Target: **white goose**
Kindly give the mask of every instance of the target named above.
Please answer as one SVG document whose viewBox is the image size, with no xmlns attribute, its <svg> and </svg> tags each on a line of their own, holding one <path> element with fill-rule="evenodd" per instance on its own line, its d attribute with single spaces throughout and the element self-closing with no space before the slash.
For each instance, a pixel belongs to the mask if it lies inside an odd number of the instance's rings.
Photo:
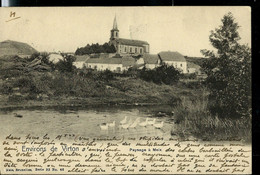
<svg viewBox="0 0 260 175">
<path fill-rule="evenodd" d="M 111 122 L 113 123 L 108 123 L 108 126 L 111 127 L 115 127 L 115 121 Z"/>
<path fill-rule="evenodd" d="M 162 123 L 157 123 L 153 125 L 156 129 L 161 129 L 163 127 L 164 121 L 160 122 Z"/>
<path fill-rule="evenodd" d="M 108 124 L 104 123 L 100 125 L 99 125 L 101 130 L 108 130 Z"/>
<path fill-rule="evenodd" d="M 137 124 L 138 125 L 140 118 L 139 117 L 128 127 L 131 128 L 136 128 Z"/>
<path fill-rule="evenodd" d="M 152 119 L 148 120 L 148 125 L 154 125 L 156 121 L 156 119 Z"/>
<path fill-rule="evenodd" d="M 132 122 L 132 120 L 130 118 L 129 122 L 121 125 L 121 128 L 126 129 L 128 129 Z"/>
<path fill-rule="evenodd" d="M 121 122 L 120 120 L 120 124 L 126 124 L 127 120 L 127 116 L 125 116 L 125 117 Z"/>
<path fill-rule="evenodd" d="M 147 120 L 143 121 L 145 122 L 139 123 L 139 126 L 144 126 L 145 128 L 148 123 L 148 118 L 145 119 Z"/>
</svg>

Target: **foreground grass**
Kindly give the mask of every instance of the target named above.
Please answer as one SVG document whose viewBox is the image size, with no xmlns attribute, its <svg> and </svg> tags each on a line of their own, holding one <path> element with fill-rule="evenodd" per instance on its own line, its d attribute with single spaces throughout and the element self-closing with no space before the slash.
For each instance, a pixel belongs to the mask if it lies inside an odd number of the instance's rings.
<svg viewBox="0 0 260 175">
<path fill-rule="evenodd" d="M 207 109 L 208 102 L 206 96 L 201 96 L 203 97 L 197 99 L 196 101 L 192 101 L 188 99 L 182 99 L 182 101 L 179 105 L 175 107 L 175 117 L 176 128 L 171 133 L 176 133 L 180 136 L 185 138 L 189 135 L 192 135 L 196 137 L 205 141 L 216 141 L 225 140 L 236 141 L 251 142 L 251 117 L 235 119 L 228 116 L 224 117 L 226 118 L 221 118 L 217 116 L 213 116 Z"/>
</svg>

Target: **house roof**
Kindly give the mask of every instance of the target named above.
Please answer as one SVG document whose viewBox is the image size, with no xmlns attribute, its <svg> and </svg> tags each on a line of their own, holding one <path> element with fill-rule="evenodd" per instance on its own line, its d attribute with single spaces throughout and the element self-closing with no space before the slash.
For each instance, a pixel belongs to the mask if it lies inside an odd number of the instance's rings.
<svg viewBox="0 0 260 175">
<path fill-rule="evenodd" d="M 128 39 L 118 38 L 114 40 L 116 40 L 116 42 L 118 42 L 120 44 L 126 45 L 137 46 L 141 46 L 148 45 L 148 42 L 139 40 L 134 40 Z"/>
<path fill-rule="evenodd" d="M 133 57 L 125 56 L 127 57 L 123 57 L 122 60 L 123 67 L 125 67 L 134 66 L 135 64 L 135 59 Z"/>
<path fill-rule="evenodd" d="M 135 63 L 135 59 L 131 57 L 125 57 L 121 58 L 92 58 L 87 60 L 86 63 L 90 63 L 105 64 L 122 64 L 124 68 L 125 67 L 133 66 Z"/>
<path fill-rule="evenodd" d="M 187 67 L 190 68 L 200 69 L 200 66 L 191 62 L 187 62 Z"/>
<path fill-rule="evenodd" d="M 122 61 L 121 58 L 91 58 L 87 60 L 86 63 L 93 63 L 108 64 L 121 64 Z"/>
<path fill-rule="evenodd" d="M 143 55 L 144 63 L 149 64 L 157 64 L 159 59 L 159 56 L 156 54 L 145 54 Z"/>
<path fill-rule="evenodd" d="M 159 55 L 163 62 L 164 61 L 171 61 L 182 62 L 186 62 L 186 60 L 183 55 L 177 52 L 163 51 L 165 52 L 160 52 Z"/>
<path fill-rule="evenodd" d="M 89 60 L 89 56 L 87 55 L 78 55 L 74 57 L 76 57 L 75 63 L 76 62 L 85 62 L 88 58 Z"/>
</svg>

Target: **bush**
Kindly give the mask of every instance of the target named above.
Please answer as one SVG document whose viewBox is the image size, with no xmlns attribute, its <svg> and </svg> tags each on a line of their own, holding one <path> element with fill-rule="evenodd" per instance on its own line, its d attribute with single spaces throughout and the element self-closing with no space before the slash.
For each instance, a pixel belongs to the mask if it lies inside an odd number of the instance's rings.
<svg viewBox="0 0 260 175">
<path fill-rule="evenodd" d="M 182 74 L 181 78 L 184 79 L 197 79 L 197 73 L 192 73 L 188 74 Z"/>
<path fill-rule="evenodd" d="M 170 85 L 174 84 L 178 82 L 180 77 L 180 72 L 172 66 L 169 66 L 165 64 L 162 65 L 152 70 L 148 70 L 144 68 L 139 72 L 138 77 L 146 81 L 151 81 L 157 84 L 161 84 L 163 83 L 169 85 Z"/>
<path fill-rule="evenodd" d="M 66 54 L 62 54 L 63 58 L 63 60 L 60 60 L 55 66 L 56 69 L 61 72 L 73 72 L 76 68 L 73 64 L 73 62 L 77 59 L 74 56 Z"/>
<path fill-rule="evenodd" d="M 14 87 L 18 87 L 20 88 L 20 92 L 23 93 L 38 93 L 38 91 L 34 83 L 34 81 L 32 81 L 32 77 L 22 76 L 20 77 L 14 81 L 13 86 Z"/>
<path fill-rule="evenodd" d="M 109 81 L 114 79 L 114 73 L 109 70 L 105 70 L 105 71 L 100 72 L 98 78 L 105 81 Z"/>
</svg>

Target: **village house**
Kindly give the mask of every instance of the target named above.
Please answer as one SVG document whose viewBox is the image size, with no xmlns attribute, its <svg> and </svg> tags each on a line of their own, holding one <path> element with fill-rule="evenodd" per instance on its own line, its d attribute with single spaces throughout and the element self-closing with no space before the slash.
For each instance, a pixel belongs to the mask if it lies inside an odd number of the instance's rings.
<svg viewBox="0 0 260 175">
<path fill-rule="evenodd" d="M 55 64 L 59 62 L 61 60 L 63 60 L 63 58 L 61 54 L 57 53 L 52 53 L 48 55 L 48 57 L 49 61 Z"/>
<path fill-rule="evenodd" d="M 76 59 L 73 63 L 74 66 L 80 69 L 84 67 L 85 66 L 86 68 L 86 62 L 90 57 L 87 55 L 78 55 L 77 54 Z"/>
<path fill-rule="evenodd" d="M 149 46 L 148 42 L 144 41 L 127 39 L 119 38 L 119 31 L 117 25 L 116 16 L 114 19 L 113 27 L 111 31 L 109 44 L 112 45 L 116 48 L 116 52 L 119 54 L 138 54 L 149 53 Z"/>
<path fill-rule="evenodd" d="M 153 69 L 157 67 L 161 64 L 161 61 L 158 55 L 159 54 L 142 54 L 144 55 L 140 58 L 143 58 L 144 62 L 145 68 L 149 69 Z"/>
<path fill-rule="evenodd" d="M 86 62 L 86 66 L 87 68 L 91 68 L 100 71 L 109 70 L 115 72 L 121 72 L 125 70 L 127 70 L 135 65 L 135 59 L 131 57 L 125 56 L 127 57 L 117 58 L 114 57 L 110 58 L 92 58 L 87 60 Z"/>
<path fill-rule="evenodd" d="M 183 73 L 187 73 L 187 62 L 183 55 L 179 54 L 181 53 L 176 52 L 164 51 L 165 52 L 161 52 L 158 54 L 161 61 L 166 64 L 172 66 L 173 66 L 177 69 L 178 69 Z"/>
<path fill-rule="evenodd" d="M 85 66 L 86 68 L 86 62 L 89 58 L 89 56 L 87 55 L 78 55 L 77 54 L 76 59 L 73 63 L 74 66 L 76 66 L 76 68 L 81 69 Z"/>
</svg>

